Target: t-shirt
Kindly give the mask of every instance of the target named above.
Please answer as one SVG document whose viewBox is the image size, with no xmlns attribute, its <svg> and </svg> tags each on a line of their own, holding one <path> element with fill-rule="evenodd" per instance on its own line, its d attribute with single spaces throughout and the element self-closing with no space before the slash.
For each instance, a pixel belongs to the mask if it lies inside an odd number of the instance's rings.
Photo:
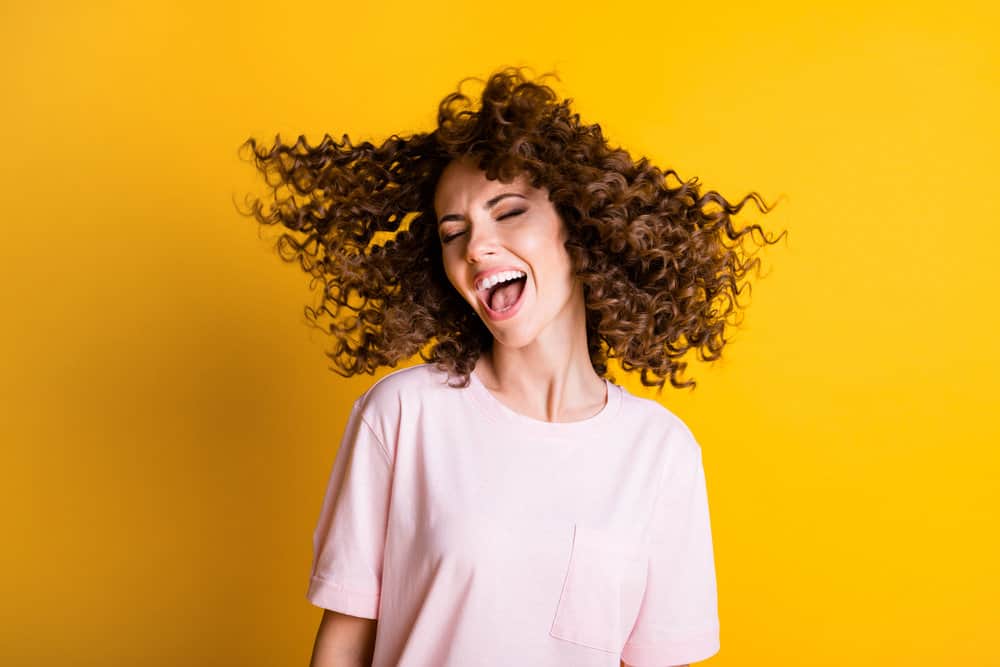
<svg viewBox="0 0 1000 667">
<path fill-rule="evenodd" d="M 608 401 L 598 414 L 576 422 L 548 422 L 523 415 L 506 406 L 472 374 L 468 388 L 449 387 L 447 374 L 426 363 L 392 372 L 376 382 L 355 401 L 334 462 L 313 540 L 313 562 L 307 597 L 315 606 L 377 621 L 373 667 L 619 667 L 621 660 L 634 667 L 662 667 L 703 660 L 719 651 L 716 578 L 705 479 L 700 446 L 680 418 L 655 401 L 636 396 L 606 379 Z"/>
</svg>

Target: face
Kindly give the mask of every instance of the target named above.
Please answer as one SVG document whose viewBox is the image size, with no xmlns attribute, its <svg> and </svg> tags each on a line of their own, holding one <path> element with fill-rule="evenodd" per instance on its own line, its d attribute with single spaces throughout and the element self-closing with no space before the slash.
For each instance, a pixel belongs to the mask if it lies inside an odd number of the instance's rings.
<svg viewBox="0 0 1000 667">
<path fill-rule="evenodd" d="M 548 198 L 548 190 L 532 188 L 523 175 L 510 184 L 490 180 L 471 161 L 455 160 L 445 168 L 437 185 L 434 203 L 445 271 L 452 285 L 475 310 L 493 334 L 495 341 L 503 345 L 523 347 L 548 331 L 559 329 L 552 324 L 563 318 L 569 320 L 572 307 L 583 308 L 582 288 L 573 276 L 569 256 L 564 246 L 567 236 L 565 224 Z M 496 269 L 522 270 L 526 275 L 519 304 L 507 316 L 492 317 L 484 299 L 489 300 L 489 292 L 477 291 L 477 274 Z"/>
</svg>

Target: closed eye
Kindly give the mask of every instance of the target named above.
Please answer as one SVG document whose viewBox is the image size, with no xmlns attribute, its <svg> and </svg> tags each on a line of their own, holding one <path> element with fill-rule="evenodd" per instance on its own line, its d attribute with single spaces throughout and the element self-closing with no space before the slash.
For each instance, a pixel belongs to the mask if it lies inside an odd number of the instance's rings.
<svg viewBox="0 0 1000 667">
<path fill-rule="evenodd" d="M 523 209 L 512 211 L 504 215 L 497 218 L 497 220 L 502 220 L 507 218 L 516 216 L 524 213 L 526 211 Z M 453 234 L 446 236 L 442 238 L 442 243 L 447 243 L 461 235 L 465 232 L 458 232 Z"/>
</svg>

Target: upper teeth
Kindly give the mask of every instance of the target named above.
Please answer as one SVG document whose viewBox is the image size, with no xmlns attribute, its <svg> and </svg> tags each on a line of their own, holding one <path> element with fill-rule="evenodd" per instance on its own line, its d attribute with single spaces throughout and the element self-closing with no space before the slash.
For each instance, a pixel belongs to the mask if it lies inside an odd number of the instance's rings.
<svg viewBox="0 0 1000 667">
<path fill-rule="evenodd" d="M 527 275 L 521 271 L 505 271 L 493 275 L 481 281 L 478 285 L 477 290 L 483 290 L 488 289 L 501 282 L 516 279 Z"/>
</svg>

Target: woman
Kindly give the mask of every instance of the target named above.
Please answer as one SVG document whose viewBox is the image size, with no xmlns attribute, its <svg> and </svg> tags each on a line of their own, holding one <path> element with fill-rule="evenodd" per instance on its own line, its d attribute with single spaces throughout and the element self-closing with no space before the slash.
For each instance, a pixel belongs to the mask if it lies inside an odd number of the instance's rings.
<svg viewBox="0 0 1000 667">
<path fill-rule="evenodd" d="M 257 201 L 251 213 L 262 223 L 288 227 L 277 247 L 325 284 L 323 306 L 306 314 L 314 321 L 324 315 L 337 344 L 329 356 L 344 377 L 389 366 L 420 353 L 424 363 L 385 375 L 355 401 L 333 466 L 317 526 L 308 599 L 324 610 L 311 665 L 662 667 L 706 659 L 720 649 L 715 570 L 701 448 L 686 425 L 658 402 L 633 396 L 607 376 L 607 358 L 617 357 L 625 370 L 639 369 L 645 386 L 694 386 L 679 380 L 683 355 L 694 347 L 706 361 L 721 356 L 727 315 L 737 311 L 740 282 L 758 261 L 743 257 L 739 241 L 758 225 L 735 231 L 729 217 L 741 209 L 714 192 L 699 193 L 696 179 L 671 188 L 661 170 L 608 145 L 598 125 L 587 125 L 547 86 L 510 67 L 488 77 L 477 111 L 460 91 L 443 99 L 435 131 L 354 146 L 347 137 L 311 148 L 304 140 L 261 150 L 249 139 L 258 168 L 292 191 L 265 214 Z"/>
</svg>

